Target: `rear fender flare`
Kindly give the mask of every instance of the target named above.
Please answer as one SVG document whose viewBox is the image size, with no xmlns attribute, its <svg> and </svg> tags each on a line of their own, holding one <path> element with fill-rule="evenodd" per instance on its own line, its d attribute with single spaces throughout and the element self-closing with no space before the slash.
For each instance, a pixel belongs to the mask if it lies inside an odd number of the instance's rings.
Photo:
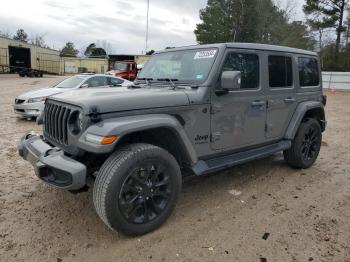
<svg viewBox="0 0 350 262">
<path fill-rule="evenodd" d="M 325 121 L 324 116 L 324 105 L 320 102 L 314 101 L 310 101 L 308 102 L 303 102 L 299 104 L 290 122 L 285 135 L 285 139 L 292 140 L 293 140 L 303 119 L 307 112 L 313 109 L 321 109 L 323 114 L 323 119 L 321 119 L 321 121 Z"/>
</svg>

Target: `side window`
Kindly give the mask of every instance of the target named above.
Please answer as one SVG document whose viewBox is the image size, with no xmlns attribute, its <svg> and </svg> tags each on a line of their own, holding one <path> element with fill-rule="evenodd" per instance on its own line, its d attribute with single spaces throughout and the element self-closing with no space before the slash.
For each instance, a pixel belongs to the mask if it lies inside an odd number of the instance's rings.
<svg viewBox="0 0 350 262">
<path fill-rule="evenodd" d="M 299 77 L 300 85 L 301 87 L 318 86 L 319 84 L 319 79 L 320 79 L 318 63 L 317 59 L 313 58 L 302 57 L 298 59 Z"/>
<path fill-rule="evenodd" d="M 85 83 L 88 84 L 88 87 L 97 87 L 106 86 L 108 85 L 107 78 L 102 76 L 96 76 L 94 77 L 93 77 L 87 80 Z"/>
<path fill-rule="evenodd" d="M 241 71 L 241 89 L 257 89 L 259 86 L 259 78 L 260 80 L 259 73 L 260 75 L 259 68 L 259 59 L 258 55 L 254 54 L 234 53 L 232 52 L 227 55 L 223 68 L 223 72 L 226 71 Z"/>
<path fill-rule="evenodd" d="M 269 70 L 269 86 L 273 88 L 287 88 L 292 86 L 293 84 L 293 78 L 292 61 L 291 57 L 283 56 L 269 56 L 268 58 Z"/>
<path fill-rule="evenodd" d="M 108 79 L 109 81 L 109 85 L 114 86 L 116 86 L 121 85 L 124 81 L 120 79 L 116 78 L 109 77 Z"/>
</svg>

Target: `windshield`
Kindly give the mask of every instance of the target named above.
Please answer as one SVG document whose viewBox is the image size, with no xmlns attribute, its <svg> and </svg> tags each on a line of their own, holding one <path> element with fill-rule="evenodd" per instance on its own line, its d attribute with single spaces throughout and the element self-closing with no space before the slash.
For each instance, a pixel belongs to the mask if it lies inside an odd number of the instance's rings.
<svg viewBox="0 0 350 262">
<path fill-rule="evenodd" d="M 116 70 L 127 71 L 128 65 L 129 64 L 123 63 L 115 63 L 114 66 L 114 70 Z"/>
<path fill-rule="evenodd" d="M 153 80 L 162 79 L 175 79 L 179 81 L 190 81 L 203 82 L 207 77 L 217 54 L 217 49 L 203 49 L 176 51 L 164 53 L 153 55 L 150 59 L 145 65 L 138 77 L 138 78 L 155 79 Z"/>
<path fill-rule="evenodd" d="M 53 87 L 62 88 L 72 88 L 76 87 L 82 83 L 87 77 L 88 76 L 73 76 L 61 82 L 55 86 Z"/>
</svg>

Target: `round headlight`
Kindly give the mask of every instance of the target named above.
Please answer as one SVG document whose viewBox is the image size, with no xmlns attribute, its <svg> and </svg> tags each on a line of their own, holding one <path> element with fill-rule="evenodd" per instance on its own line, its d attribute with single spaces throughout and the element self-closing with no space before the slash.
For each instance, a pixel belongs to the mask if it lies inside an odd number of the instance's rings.
<svg viewBox="0 0 350 262">
<path fill-rule="evenodd" d="M 83 115 L 81 111 L 78 116 L 78 121 L 77 119 L 78 123 L 78 126 L 81 131 L 83 128 Z"/>
<path fill-rule="evenodd" d="M 84 116 L 82 112 L 78 111 L 74 111 L 71 115 L 69 119 L 69 128 L 71 132 L 73 135 L 77 135 L 81 132 L 83 128 L 83 124 Z"/>
</svg>

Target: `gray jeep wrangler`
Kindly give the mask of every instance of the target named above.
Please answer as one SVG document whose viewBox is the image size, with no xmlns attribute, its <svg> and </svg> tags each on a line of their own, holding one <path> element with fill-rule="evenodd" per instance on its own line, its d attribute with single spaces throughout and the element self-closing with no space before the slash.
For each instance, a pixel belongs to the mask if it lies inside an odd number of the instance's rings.
<svg viewBox="0 0 350 262">
<path fill-rule="evenodd" d="M 98 215 L 111 229 L 130 235 L 141 235 L 156 229 L 168 218 L 174 208 L 181 189 L 182 179 L 182 170 L 189 170 L 198 176 L 214 172 L 283 151 L 286 162 L 294 168 L 306 169 L 313 165 L 319 154 L 323 132 L 326 128 L 325 111 L 326 98 L 322 93 L 322 80 L 317 53 L 284 47 L 254 44 L 229 43 L 171 49 L 154 54 L 140 73 L 132 87 L 115 89 L 83 89 L 62 94 L 48 98 L 42 118 L 43 135 L 26 134 L 18 144 L 19 154 L 33 165 L 36 175 L 45 182 L 53 186 L 75 192 L 86 188 L 93 183 L 93 200 Z"/>
</svg>

